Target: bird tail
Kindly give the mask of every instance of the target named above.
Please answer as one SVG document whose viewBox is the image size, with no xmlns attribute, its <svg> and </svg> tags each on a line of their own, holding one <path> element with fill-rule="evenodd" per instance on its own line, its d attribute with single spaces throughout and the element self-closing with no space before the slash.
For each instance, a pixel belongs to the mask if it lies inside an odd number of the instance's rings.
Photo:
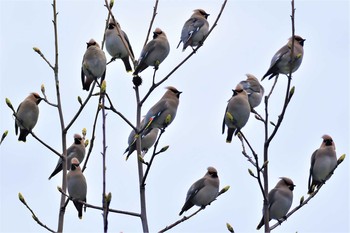
<svg viewBox="0 0 350 233">
<path fill-rule="evenodd" d="M 50 180 L 52 177 L 59 173 L 62 169 L 62 163 L 59 163 L 54 170 L 48 179 Z"/>
<path fill-rule="evenodd" d="M 176 48 L 177 49 L 180 45 L 182 41 L 181 39 L 180 41 Z"/>
<path fill-rule="evenodd" d="M 25 129 L 20 129 L 20 134 L 18 140 L 19 141 L 21 141 L 26 142 L 26 138 L 29 133 L 29 131 Z"/>
<path fill-rule="evenodd" d="M 132 68 L 129 61 L 129 57 L 127 56 L 123 58 L 122 59 L 122 60 L 124 64 L 125 68 L 127 72 L 131 72 L 132 70 Z"/>
<path fill-rule="evenodd" d="M 233 137 L 234 131 L 237 129 L 233 128 L 228 128 L 226 141 L 227 143 L 231 143 Z"/>
<path fill-rule="evenodd" d="M 256 229 L 259 230 L 264 224 L 264 217 L 262 217 L 262 218 Z"/>
<path fill-rule="evenodd" d="M 78 211 L 78 215 L 79 219 L 82 219 L 83 213 L 82 215 L 83 208 L 83 204 L 79 202 L 75 201 L 73 202 L 75 206 Z"/>
</svg>

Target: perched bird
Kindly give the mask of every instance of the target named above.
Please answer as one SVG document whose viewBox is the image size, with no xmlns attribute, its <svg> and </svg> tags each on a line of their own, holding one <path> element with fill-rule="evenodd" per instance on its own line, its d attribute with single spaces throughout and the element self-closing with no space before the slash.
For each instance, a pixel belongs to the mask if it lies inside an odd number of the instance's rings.
<svg viewBox="0 0 350 233">
<path fill-rule="evenodd" d="M 159 66 L 164 60 L 168 55 L 170 51 L 170 48 L 165 32 L 160 29 L 161 28 L 156 28 L 154 32 L 153 33 L 153 40 L 152 40 L 146 44 L 142 51 L 133 75 L 137 75 L 144 70 L 149 66 L 153 66 L 157 70 Z"/>
<path fill-rule="evenodd" d="M 246 80 L 240 82 L 240 83 L 243 87 L 243 89 L 247 92 L 248 96 L 248 100 L 251 108 L 252 110 L 260 104 L 263 96 L 264 94 L 264 87 L 260 84 L 258 80 L 254 75 L 250 74 L 246 74 L 247 78 Z"/>
<path fill-rule="evenodd" d="M 247 92 L 242 88 L 244 87 L 239 83 L 233 91 L 233 95 L 228 102 L 223 121 L 222 130 L 223 135 L 225 131 L 225 124 L 228 128 L 226 142 L 229 143 L 232 141 L 233 134 L 236 135 L 244 127 L 247 122 L 249 118 L 251 109 L 249 104 Z"/>
<path fill-rule="evenodd" d="M 96 80 L 101 77 L 101 82 L 103 81 L 105 77 L 106 65 L 106 58 L 104 52 L 101 50 L 99 45 L 95 40 L 91 39 L 87 44 L 87 49 L 84 55 L 82 63 L 81 76 L 83 90 L 89 91 L 90 86 L 93 81 Z"/>
<path fill-rule="evenodd" d="M 71 162 L 72 158 L 77 158 L 80 164 L 84 159 L 85 155 L 85 150 L 84 139 L 79 134 L 75 134 L 74 137 L 74 142 L 67 150 L 67 169 L 69 170 L 71 167 Z M 62 170 L 63 162 L 62 158 L 59 158 L 58 162 L 56 167 L 48 179 L 50 180 L 50 179 Z"/>
<path fill-rule="evenodd" d="M 174 119 L 176 115 L 177 110 L 179 103 L 179 97 L 182 92 L 177 90 L 175 87 L 170 86 L 166 88 L 167 90 L 160 100 L 148 111 L 144 119 L 145 123 L 142 134 L 145 136 L 150 129 L 155 128 L 163 129 L 170 125 Z"/>
<path fill-rule="evenodd" d="M 201 44 L 205 37 L 208 33 L 209 28 L 209 24 L 207 20 L 209 14 L 204 11 L 205 10 L 200 9 L 196 9 L 190 18 L 185 23 L 182 29 L 180 41 L 177 47 L 177 49 L 180 45 L 182 41 L 183 43 L 183 52 L 189 46 L 193 47 L 192 48 Z"/>
<path fill-rule="evenodd" d="M 156 142 L 159 130 L 158 128 L 152 128 L 147 134 L 143 135 L 141 135 L 141 151 L 145 154 L 147 153 L 148 149 L 152 147 L 155 142 Z M 129 146 L 126 149 L 124 153 L 124 155 L 127 151 L 129 153 L 126 155 L 126 159 L 127 161 L 129 157 L 136 149 L 136 141 L 135 134 L 136 136 L 135 130 L 132 130 L 130 133 L 128 140 L 128 142 Z M 141 127 L 144 126 L 145 123 L 144 118 L 141 122 Z"/>
<path fill-rule="evenodd" d="M 20 134 L 18 140 L 19 141 L 21 141 L 26 142 L 26 138 L 30 131 L 33 129 L 37 122 L 39 114 L 39 110 L 38 105 L 43 98 L 38 95 L 40 94 L 35 93 L 31 93 L 19 106 L 17 110 L 15 124 L 15 130 L 16 136 L 18 133 L 18 127 L 20 130 Z"/>
<path fill-rule="evenodd" d="M 323 141 L 319 149 L 315 150 L 311 158 L 311 164 L 308 185 L 308 190 L 309 188 L 308 194 L 310 194 L 314 191 L 314 187 L 324 183 L 327 177 L 335 168 L 337 164 L 337 160 L 335 148 L 335 145 L 330 135 L 323 135 L 322 137 Z"/>
<path fill-rule="evenodd" d="M 79 162 L 77 158 L 72 158 L 71 163 L 71 168 L 67 175 L 67 184 L 69 195 L 74 199 L 73 202 L 75 206 L 78 211 L 78 216 L 81 220 L 82 214 L 83 204 L 78 201 L 82 201 L 86 202 L 87 189 L 87 185 L 86 180 L 83 174 L 79 165 Z M 86 211 L 86 209 L 83 210 Z"/>
<path fill-rule="evenodd" d="M 288 39 L 288 43 L 285 45 L 279 50 L 277 52 L 273 57 L 271 61 L 270 67 L 266 73 L 261 80 L 263 80 L 265 77 L 270 76 L 269 79 L 270 79 L 279 74 L 283 74 L 288 75 L 290 72 L 290 66 L 292 61 L 291 58 L 292 37 Z M 304 52 L 303 47 L 305 39 L 295 34 L 294 39 L 294 48 L 293 52 L 294 56 L 293 55 L 294 60 L 292 66 L 292 73 L 296 71 L 298 69 L 302 62 Z"/>
<path fill-rule="evenodd" d="M 269 220 L 273 219 L 278 220 L 286 216 L 292 204 L 293 200 L 293 191 L 295 186 L 292 180 L 286 177 L 281 177 L 281 179 L 277 184 L 268 194 L 269 206 L 268 205 L 269 213 Z M 257 225 L 257 230 L 259 230 L 264 224 L 264 216 L 263 216 L 258 226 Z"/>
<path fill-rule="evenodd" d="M 215 200 L 218 194 L 219 190 L 219 180 L 218 176 L 217 171 L 214 167 L 208 167 L 207 170 L 208 170 L 204 177 L 195 182 L 190 188 L 187 193 L 186 199 L 185 203 L 180 212 L 179 215 L 182 215 L 183 212 L 188 210 L 195 205 L 200 206 L 205 209 L 205 206 L 210 204 L 211 202 Z"/>
<path fill-rule="evenodd" d="M 112 19 L 111 21 L 110 19 L 108 27 L 105 33 L 105 42 L 106 48 L 108 52 L 112 57 L 113 61 L 115 59 L 120 59 L 123 61 L 125 68 L 127 72 L 131 72 L 132 68 L 129 61 L 129 53 L 122 40 L 121 37 L 123 37 L 132 55 L 133 56 L 134 56 L 133 51 L 126 33 L 122 30 L 120 28 L 118 23 L 117 22 L 117 26 Z M 117 27 L 119 27 L 121 34 L 121 36 L 118 32 Z"/>
</svg>

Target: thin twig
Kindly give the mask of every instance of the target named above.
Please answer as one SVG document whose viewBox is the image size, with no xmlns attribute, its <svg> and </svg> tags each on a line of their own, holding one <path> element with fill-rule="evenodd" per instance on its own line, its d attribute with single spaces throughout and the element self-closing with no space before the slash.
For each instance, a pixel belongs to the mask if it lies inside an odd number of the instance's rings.
<svg viewBox="0 0 350 233">
<path fill-rule="evenodd" d="M 51 64 L 46 58 L 39 48 L 35 47 L 34 46 L 33 50 L 40 55 L 43 59 L 49 66 L 52 70 L 56 70 L 55 69 Z"/>
<path fill-rule="evenodd" d="M 61 158 L 63 157 L 62 154 L 61 154 L 54 149 L 43 141 L 38 137 L 30 130 L 31 131 L 29 131 L 32 136 L 43 145 L 50 150 L 55 154 L 59 156 Z"/>
<path fill-rule="evenodd" d="M 261 174 L 260 174 L 262 170 L 261 169 L 259 165 L 258 155 L 257 154 L 252 147 L 249 142 L 246 138 L 242 132 L 240 132 L 241 137 L 242 137 L 247 144 L 252 153 L 255 160 L 255 162 L 251 160 L 251 159 L 247 154 L 245 150 L 244 144 L 242 139 L 239 137 L 240 141 L 241 139 L 243 151 L 242 152 L 245 157 L 250 158 L 249 162 L 251 162 L 256 169 L 257 174 L 258 175 L 253 177 L 257 179 L 261 191 L 265 201 L 266 199 L 267 201 L 267 197 L 264 191 L 264 188 L 261 179 Z"/>
<path fill-rule="evenodd" d="M 146 204 L 146 200 L 145 185 L 142 185 L 144 173 L 143 175 L 143 163 L 139 160 L 137 156 L 138 171 L 139 181 L 140 201 L 141 216 L 141 220 L 143 231 L 144 232 L 149 232 L 147 216 Z M 137 131 L 134 132 L 139 132 L 141 128 L 141 108 L 139 90 L 138 86 L 134 86 L 135 93 L 137 106 L 136 117 L 136 125 Z M 137 155 L 140 155 L 141 153 L 141 137 L 138 137 L 136 141 L 136 147 Z"/>
<path fill-rule="evenodd" d="M 157 147 L 160 139 L 162 135 L 165 131 L 164 129 L 161 129 L 161 131 L 154 145 L 153 152 L 152 156 L 151 157 L 150 162 L 149 162 L 144 175 L 141 183 L 141 186 L 145 186 L 145 183 L 149 172 L 154 159 L 156 155 L 157 155 L 161 152 L 160 151 L 156 152 Z"/>
<path fill-rule="evenodd" d="M 270 229 L 271 230 L 275 229 L 277 226 L 281 225 L 282 222 L 286 221 L 288 217 L 289 217 L 297 211 L 302 207 L 308 203 L 312 198 L 316 196 L 316 195 L 320 190 L 325 183 L 326 182 L 322 183 L 321 183 L 315 191 L 310 194 L 308 198 L 301 202 L 298 206 L 293 209 L 283 218 L 279 220 L 279 222 L 271 226 Z M 336 170 L 340 163 L 342 163 L 344 158 L 345 158 L 345 154 L 343 154 L 338 160 L 336 167 L 333 169 L 325 179 L 325 181 L 329 180 L 334 173 L 335 169 Z M 340 159 L 343 157 L 344 157 L 342 160 Z"/>
<path fill-rule="evenodd" d="M 162 233 L 169 230 L 179 224 L 191 218 L 197 214 L 201 211 L 205 209 L 207 207 L 200 207 L 197 211 L 187 217 L 187 216 L 182 217 L 181 219 L 177 221 L 172 224 L 167 226 L 163 229 L 158 232 L 161 233 Z M 224 193 L 229 189 L 229 186 L 227 186 L 221 190 L 218 194 L 217 197 L 218 197 Z M 218 199 L 214 199 L 211 203 L 207 204 L 209 205 L 213 202 L 217 200 Z"/>
<path fill-rule="evenodd" d="M 136 133 L 137 131 L 137 130 L 135 126 L 121 113 L 118 111 L 117 111 L 112 102 L 109 96 L 106 91 L 106 94 L 105 94 L 110 105 L 110 107 L 106 107 L 105 105 L 105 109 L 110 110 L 120 116 Z"/>
<path fill-rule="evenodd" d="M 217 23 L 224 9 L 227 2 L 227 0 L 225 0 L 223 3 L 219 13 L 213 25 L 204 39 L 203 38 L 202 44 L 200 44 L 182 61 L 172 70 L 170 71 L 168 75 L 167 75 L 161 80 L 157 83 L 155 83 L 151 86 L 149 90 L 143 98 L 140 103 L 143 104 L 155 88 L 162 84 L 164 82 L 179 68 L 191 57 L 202 47 L 204 42 L 212 31 L 217 25 Z"/>
<path fill-rule="evenodd" d="M 57 155 L 62 158 L 63 157 L 59 152 L 54 149 L 49 145 L 42 140 L 34 134 L 35 133 L 31 131 L 33 130 L 27 129 L 27 128 L 23 126 L 22 121 L 22 120 L 17 117 L 17 114 L 13 108 L 11 108 L 11 109 L 13 113 L 13 117 L 14 115 L 15 120 L 21 124 L 21 127 L 25 128 L 29 133 L 30 134 L 39 142 L 51 151 Z"/>
<path fill-rule="evenodd" d="M 270 143 L 276 134 L 282 122 L 287 108 L 291 98 L 290 92 L 290 88 L 292 77 L 292 67 L 294 59 L 294 39 L 292 40 L 291 55 L 291 59 L 290 68 L 288 76 L 288 81 L 287 85 L 285 98 L 281 113 L 278 118 L 277 124 L 273 125 L 275 126 L 270 136 L 268 134 L 268 123 L 269 125 L 268 116 L 268 100 L 271 95 L 277 80 L 275 82 L 268 96 L 265 97 L 265 131 L 264 154 L 264 164 L 265 166 L 263 171 L 264 183 L 264 193 L 266 198 L 268 194 L 268 151 Z M 269 209 L 268 207 L 269 203 L 269 199 L 264 199 L 264 224 L 265 232 L 270 232 L 269 221 Z M 294 38 L 295 29 L 294 18 L 295 9 L 294 6 L 294 0 L 291 1 L 292 9 L 291 21 L 292 25 L 292 38 Z"/>
<path fill-rule="evenodd" d="M 31 213 L 32 214 L 32 218 L 41 226 L 51 232 L 55 232 L 55 231 L 51 229 L 47 226 L 41 222 L 32 209 L 29 207 L 21 193 L 19 193 L 19 198 L 20 200 L 26 207 Z"/>
<path fill-rule="evenodd" d="M 62 106 L 61 101 L 60 89 L 59 82 L 58 72 L 59 68 L 58 63 L 58 56 L 59 52 L 58 43 L 58 38 L 57 17 L 58 13 L 56 7 L 56 0 L 54 0 L 52 5 L 53 9 L 53 24 L 54 28 L 55 58 L 54 75 L 55 79 L 56 95 L 57 102 L 58 108 L 57 106 L 58 111 L 61 129 L 61 136 L 63 156 L 62 171 L 62 189 L 66 191 L 67 185 L 67 150 L 67 146 L 66 137 L 67 131 L 65 130 L 65 126 Z M 65 196 L 61 195 L 60 206 L 58 221 L 58 227 L 57 231 L 62 232 L 63 230 L 65 210 L 60 207 L 63 207 L 65 203 Z"/>
<path fill-rule="evenodd" d="M 69 200 L 73 201 L 77 201 L 81 203 L 87 207 L 90 208 L 99 210 L 103 210 L 103 207 L 98 206 L 90 204 L 81 200 L 78 200 L 71 197 L 65 193 L 63 192 L 61 188 L 58 188 L 59 192 L 66 196 Z M 126 211 L 119 210 L 108 208 L 108 212 L 111 212 L 119 214 L 127 215 L 136 217 L 140 217 L 140 214 L 138 213 Z"/>
<path fill-rule="evenodd" d="M 106 200 L 106 154 L 107 150 L 106 139 L 106 115 L 104 107 L 105 99 L 105 88 L 101 88 L 100 100 L 102 101 L 102 113 L 101 111 L 102 117 L 102 142 L 103 150 L 101 154 L 102 154 L 102 170 L 103 174 L 102 175 L 103 187 L 102 194 L 103 212 L 104 232 L 107 233 L 108 229 L 108 204 Z"/>
<path fill-rule="evenodd" d="M 97 120 L 99 115 L 100 110 L 101 110 L 100 106 L 98 106 L 96 111 L 94 120 L 92 134 L 89 144 L 89 148 L 84 164 L 82 168 L 82 172 L 84 172 L 87 167 L 87 164 L 89 160 L 94 145 L 95 137 L 96 128 L 97 124 Z"/>
<path fill-rule="evenodd" d="M 89 93 L 87 97 L 84 102 L 80 105 L 80 107 L 77 112 L 72 119 L 65 128 L 64 130 L 66 133 L 73 124 L 79 116 L 82 111 L 87 104 L 90 99 L 92 96 L 92 95 L 95 85 L 96 82 L 93 82 L 93 84 Z"/>
<path fill-rule="evenodd" d="M 45 95 L 45 98 L 43 100 L 49 105 L 54 107 L 58 107 L 58 105 L 56 104 L 54 104 L 48 101 Z"/>
<path fill-rule="evenodd" d="M 153 8 L 153 13 L 152 18 L 150 22 L 150 23 L 146 37 L 144 44 L 143 48 L 146 44 L 147 44 L 150 33 L 154 22 L 155 18 L 157 14 L 157 10 L 158 4 L 159 1 L 157 0 L 155 2 L 155 4 Z"/>
<path fill-rule="evenodd" d="M 246 141 L 246 139 L 241 131 L 238 135 L 239 140 L 241 141 L 242 149 L 242 153 L 247 159 L 254 167 L 258 167 L 257 166 L 256 162 L 253 161 L 251 156 L 248 155 L 245 149 L 245 147 L 243 139 Z M 248 145 L 249 147 L 251 146 L 249 145 Z M 251 147 L 250 149 L 252 150 Z"/>
<path fill-rule="evenodd" d="M 278 80 L 279 74 L 277 74 L 274 79 L 274 82 L 268 95 L 267 96 L 268 100 L 270 98 L 273 92 Z"/>
</svg>

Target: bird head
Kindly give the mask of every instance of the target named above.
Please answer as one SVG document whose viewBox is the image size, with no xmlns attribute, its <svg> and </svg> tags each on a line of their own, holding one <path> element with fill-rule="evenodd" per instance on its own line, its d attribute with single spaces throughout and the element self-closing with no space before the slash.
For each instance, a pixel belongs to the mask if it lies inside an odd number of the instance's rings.
<svg viewBox="0 0 350 233">
<path fill-rule="evenodd" d="M 335 145 L 333 141 L 332 137 L 326 134 L 322 136 L 323 141 L 321 146 L 333 146 L 335 151 Z"/>
<path fill-rule="evenodd" d="M 284 185 L 285 185 L 292 191 L 293 191 L 295 186 L 293 182 L 290 178 L 285 177 L 281 177 L 279 178 L 283 181 Z"/>
<path fill-rule="evenodd" d="M 207 175 L 208 173 L 211 177 L 216 178 L 218 177 L 217 170 L 213 167 L 208 167 L 207 170 L 208 170 Z"/>
</svg>

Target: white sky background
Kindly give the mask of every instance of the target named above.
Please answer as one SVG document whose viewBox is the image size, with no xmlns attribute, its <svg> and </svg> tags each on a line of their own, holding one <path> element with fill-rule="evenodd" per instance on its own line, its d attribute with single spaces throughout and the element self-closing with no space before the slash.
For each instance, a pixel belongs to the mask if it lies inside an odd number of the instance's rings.
<svg viewBox="0 0 350 233">
<path fill-rule="evenodd" d="M 147 181 L 146 190 L 149 226 L 150 231 L 155 232 L 176 221 L 188 189 L 192 183 L 203 176 L 208 166 L 215 166 L 219 173 L 221 186 L 230 185 L 231 189 L 199 214 L 174 228 L 171 232 L 226 232 L 226 221 L 238 232 L 254 232 L 260 219 L 263 199 L 256 180 L 249 176 L 247 169 L 252 167 L 241 154 L 242 147 L 236 137 L 230 145 L 225 142 L 226 136 L 221 134 L 222 120 L 228 99 L 237 83 L 246 78 L 245 73 L 252 73 L 260 79 L 269 67 L 272 56 L 291 36 L 291 1 L 243 1 L 229 1 L 217 26 L 199 51 L 149 97 L 142 110 L 142 115 L 163 95 L 165 86 L 172 85 L 183 91 L 176 118 L 161 139 L 159 147 L 170 145 L 169 150 L 156 158 Z M 349 18 L 349 1 L 295 1 L 296 34 L 306 38 L 304 60 L 298 71 L 294 73 L 292 84 L 296 89 L 282 125 L 270 148 L 270 188 L 274 187 L 280 176 L 291 177 L 296 185 L 292 208 L 298 205 L 301 196 L 306 195 L 311 153 L 320 146 L 322 134 L 330 134 L 335 141 L 338 157 L 345 152 L 348 156 L 315 198 L 275 230 L 275 232 L 349 232 Z M 27 202 L 43 223 L 57 230 L 60 195 L 56 187 L 61 185 L 61 173 L 49 181 L 48 177 L 56 165 L 58 158 L 29 135 L 26 143 L 18 142 L 14 132 L 14 119 L 4 100 L 8 96 L 15 108 L 32 91 L 40 92 L 40 85 L 45 84 L 47 96 L 51 102 L 56 102 L 53 71 L 31 48 L 38 46 L 53 65 L 54 59 L 54 44 L 51 1 L 17 1 L 1 0 L 0 5 L 1 35 L 0 60 L 1 78 L 0 131 L 10 130 L 8 136 L 0 147 L 1 158 L 0 167 L 1 188 L 0 197 L 0 232 L 46 232 L 32 218 L 30 212 L 18 201 L 18 191 L 23 194 Z M 59 78 L 66 125 L 78 109 L 77 95 L 85 99 L 88 93 L 82 90 L 80 78 L 81 61 L 90 37 L 102 41 L 107 12 L 103 1 L 66 1 L 57 2 L 59 41 Z M 120 117 L 109 111 L 107 118 L 107 192 L 113 192 L 111 208 L 139 212 L 138 181 L 135 153 L 126 163 L 123 153 L 127 145 L 127 138 L 131 129 Z M 213 24 L 223 1 L 160 1 L 153 29 L 158 26 L 166 32 L 171 48 L 168 58 L 161 64 L 156 79 L 162 78 L 190 53 L 190 49 L 184 52 L 176 48 L 183 24 L 196 8 L 204 8 L 209 14 L 209 25 Z M 123 30 L 127 33 L 136 57 L 140 55 L 153 10 L 154 1 L 116 1 L 113 11 Z M 134 123 L 136 104 L 130 74 L 125 73 L 123 63 L 119 60 L 108 66 L 106 79 L 108 92 L 118 110 Z M 85 173 L 88 186 L 87 202 L 101 206 L 102 182 L 102 160 L 100 155 L 102 142 L 100 119 L 94 149 Z M 40 106 L 40 118 L 33 132 L 57 150 L 61 152 L 60 128 L 56 109 L 42 102 Z M 70 202 L 66 210 L 64 230 L 68 232 L 101 232 L 103 228 L 101 211 L 88 208 L 82 220 L 78 220 L 76 208 Z M 142 228 L 139 218 L 109 213 L 109 232 L 141 232 Z M 71 145 L 74 133 L 80 133 L 83 127 L 87 128 L 90 140 L 97 99 L 93 98 L 68 133 L 67 142 Z M 263 124 L 251 116 L 243 131 L 261 158 L 263 146 Z M 270 103 L 270 119 L 276 122 L 285 93 L 286 78 L 281 76 Z M 153 70 L 150 68 L 141 73 L 144 81 L 141 90 L 142 97 L 150 87 Z M 263 80 L 263 85 L 268 92 L 273 81 Z M 263 115 L 263 103 L 256 110 Z M 198 208 L 194 207 L 184 214 L 189 215 Z"/>
</svg>

